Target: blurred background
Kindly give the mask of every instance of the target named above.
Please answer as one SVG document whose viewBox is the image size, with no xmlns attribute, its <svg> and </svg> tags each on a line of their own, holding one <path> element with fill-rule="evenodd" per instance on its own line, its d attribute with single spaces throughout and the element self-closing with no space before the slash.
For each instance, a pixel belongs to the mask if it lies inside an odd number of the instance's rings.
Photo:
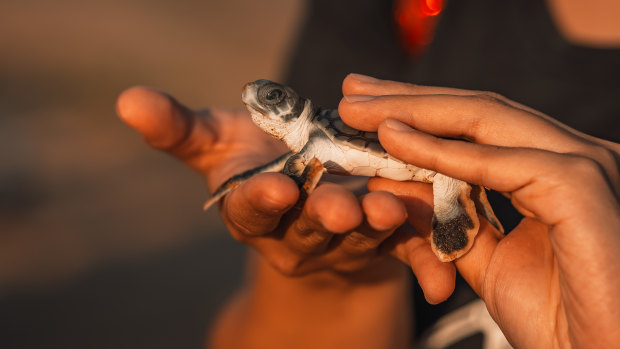
<svg viewBox="0 0 620 349">
<path fill-rule="evenodd" d="M 168 155 L 151 149 L 115 115 L 115 99 L 126 87 L 143 84 L 168 92 L 190 107 L 242 107 L 239 94 L 244 83 L 260 78 L 283 81 L 321 106 L 332 107 L 339 103 L 341 78 L 351 72 L 424 84 L 493 91 L 552 115 L 571 126 L 602 138 L 617 140 L 617 106 L 613 97 L 618 85 L 617 50 L 605 52 L 573 44 L 560 34 L 545 1 L 453 1 L 452 10 L 443 12 L 442 0 L 175 0 L 46 0 L 0 0 L 0 348 L 202 348 L 210 321 L 242 280 L 245 248 L 228 236 L 217 210 L 201 211 L 208 194 L 203 178 Z M 442 315 L 476 297 L 461 279 L 457 279 L 457 293 L 439 306 L 429 306 L 417 287 L 414 292 L 417 335 Z M 507 199 L 491 191 L 493 206 L 508 231 L 521 220 Z M 436 28 L 439 11 L 445 20 Z"/>
<path fill-rule="evenodd" d="M 149 149 L 135 132 L 123 124 L 115 115 L 114 102 L 121 91 L 133 85 L 147 85 L 169 92 L 190 107 L 221 106 L 240 106 L 240 88 L 245 82 L 259 78 L 280 79 L 305 10 L 304 0 L 231 0 L 221 1 L 109 0 L 105 1 L 73 0 L 1 0 L 0 5 L 0 348 L 140 348 L 201 347 L 210 320 L 241 279 L 244 248 L 229 238 L 216 210 L 202 212 L 202 204 L 208 195 L 203 178 L 168 155 Z"/>
</svg>

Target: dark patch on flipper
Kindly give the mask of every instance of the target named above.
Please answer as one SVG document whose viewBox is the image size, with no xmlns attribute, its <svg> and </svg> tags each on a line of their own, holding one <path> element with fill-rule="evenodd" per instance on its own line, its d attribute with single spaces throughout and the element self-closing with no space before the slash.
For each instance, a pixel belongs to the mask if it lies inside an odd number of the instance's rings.
<svg viewBox="0 0 620 349">
<path fill-rule="evenodd" d="M 498 237 L 500 238 L 504 236 L 504 229 L 501 223 L 495 215 L 491 205 L 488 200 L 484 187 L 480 186 L 472 186 L 471 197 L 475 204 L 477 213 L 484 217 L 489 223 L 497 229 Z"/>
<path fill-rule="evenodd" d="M 217 202 L 229 192 L 254 175 L 259 173 L 270 172 L 278 172 L 282 170 L 282 168 L 288 159 L 294 154 L 288 152 L 269 163 L 243 172 L 233 176 L 227 180 L 217 188 L 210 198 L 206 201 L 203 207 L 203 210 L 208 210 L 211 206 Z"/>
<path fill-rule="evenodd" d="M 464 255 L 469 251 L 478 232 L 479 224 L 475 203 L 470 197 L 472 186 L 465 182 L 437 173 L 433 179 L 433 196 L 434 200 L 432 228 L 430 239 L 432 250 L 442 262 L 452 261 Z"/>
<path fill-rule="evenodd" d="M 281 172 L 286 175 L 293 179 L 300 188 L 301 188 L 305 181 L 304 172 L 307 168 L 307 164 L 302 154 L 300 153 L 296 153 L 289 158 L 286 162 Z"/>
<path fill-rule="evenodd" d="M 446 255 L 450 255 L 457 251 L 463 250 L 467 247 L 469 240 L 467 231 L 475 227 L 474 223 L 469 216 L 462 214 L 454 219 L 444 222 L 439 222 L 434 219 L 432 225 L 433 234 L 432 235 L 433 242 L 437 249 Z"/>
</svg>

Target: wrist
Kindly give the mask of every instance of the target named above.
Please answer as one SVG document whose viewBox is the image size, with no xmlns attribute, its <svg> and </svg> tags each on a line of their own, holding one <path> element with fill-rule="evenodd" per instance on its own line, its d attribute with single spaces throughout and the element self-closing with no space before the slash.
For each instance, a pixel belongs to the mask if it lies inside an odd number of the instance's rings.
<svg viewBox="0 0 620 349">
<path fill-rule="evenodd" d="M 352 271 L 340 271 L 332 269 L 326 269 L 299 276 L 289 276 L 282 273 L 270 264 L 268 260 L 258 253 L 251 251 L 248 257 L 248 272 L 246 288 L 254 290 L 263 290 L 273 292 L 280 290 L 294 294 L 296 299 L 304 296 L 312 297 L 320 293 L 320 298 L 331 297 L 349 297 L 351 292 L 356 292 L 361 289 L 387 287 L 400 288 L 409 283 L 410 277 L 410 270 L 407 266 L 390 256 L 382 256 L 368 265 Z"/>
<path fill-rule="evenodd" d="M 332 271 L 323 271 L 295 277 L 285 276 L 272 267 L 264 258 L 253 252 L 249 259 L 250 268 L 246 284 L 225 312 L 216 331 L 222 333 L 234 333 L 234 342 L 222 347 L 244 347 L 245 342 L 272 348 L 326 348 L 333 347 L 338 343 L 347 343 L 346 347 L 367 348 L 394 348 L 405 347 L 410 344 L 411 322 L 411 297 L 409 271 L 403 264 L 387 258 L 383 261 L 353 273 L 343 273 Z"/>
</svg>

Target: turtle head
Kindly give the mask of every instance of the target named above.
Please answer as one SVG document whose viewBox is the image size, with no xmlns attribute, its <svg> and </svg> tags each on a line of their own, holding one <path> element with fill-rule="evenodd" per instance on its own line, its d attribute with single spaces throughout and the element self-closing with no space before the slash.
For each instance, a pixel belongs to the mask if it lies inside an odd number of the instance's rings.
<svg viewBox="0 0 620 349">
<path fill-rule="evenodd" d="M 312 108 L 310 103 L 306 99 L 302 98 L 294 91 L 290 87 L 267 80 L 258 80 L 244 85 L 242 99 L 251 114 L 253 121 L 266 132 L 279 139 L 283 138 L 288 127 L 297 122 L 299 118 L 307 108 Z"/>
</svg>

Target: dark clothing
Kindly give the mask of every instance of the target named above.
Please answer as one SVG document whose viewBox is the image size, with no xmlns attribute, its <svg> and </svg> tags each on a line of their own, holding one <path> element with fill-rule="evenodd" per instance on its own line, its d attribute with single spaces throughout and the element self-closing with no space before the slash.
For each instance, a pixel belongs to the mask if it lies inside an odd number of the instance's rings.
<svg viewBox="0 0 620 349">
<path fill-rule="evenodd" d="M 308 15 L 289 68 L 287 83 L 302 95 L 309 97 L 323 107 L 336 107 L 341 97 L 341 81 L 349 73 L 354 72 L 397 81 L 409 81 L 417 84 L 455 87 L 464 89 L 493 91 L 545 113 L 574 128 L 597 137 L 620 142 L 620 49 L 599 49 L 577 46 L 566 41 L 557 30 L 544 1 L 538 0 L 486 0 L 450 1 L 441 16 L 434 40 L 422 57 L 408 57 L 400 47 L 393 17 L 393 3 L 382 0 L 366 0 L 346 1 L 316 0 L 310 2 Z M 460 278 L 455 294 L 444 304 L 436 306 L 427 305 L 418 288 L 416 294 L 416 334 L 421 333 L 442 314 L 476 297 Z M 490 201 L 508 232 L 517 225 L 521 217 L 501 195 L 490 193 Z"/>
<path fill-rule="evenodd" d="M 341 81 L 348 73 L 355 72 L 387 79 L 424 84 L 493 91 L 550 115 L 568 125 L 594 136 L 620 142 L 620 105 L 617 100 L 620 95 L 620 49 L 611 50 L 582 47 L 567 42 L 559 34 L 544 2 L 539 0 L 488 0 L 450 1 L 444 11 L 433 42 L 424 56 L 418 59 L 407 57 L 400 47 L 392 17 L 392 4 L 388 1 L 376 0 L 340 1 L 316 0 L 310 2 L 308 15 L 289 68 L 287 82 L 301 94 L 310 97 L 323 107 L 335 107 L 341 97 Z"/>
</svg>

